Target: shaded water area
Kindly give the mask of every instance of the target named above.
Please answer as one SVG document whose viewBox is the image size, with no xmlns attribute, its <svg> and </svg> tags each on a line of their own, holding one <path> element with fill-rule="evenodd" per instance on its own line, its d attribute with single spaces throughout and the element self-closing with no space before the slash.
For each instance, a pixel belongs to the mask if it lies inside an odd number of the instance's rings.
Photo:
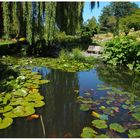
<svg viewBox="0 0 140 140">
<path fill-rule="evenodd" d="M 32 70 L 38 72 L 43 75 L 43 79 L 50 79 L 50 84 L 45 84 L 41 86 L 40 91 L 44 97 L 45 102 L 45 106 L 39 109 L 35 112 L 42 115 L 42 121 L 40 118 L 29 121 L 26 117 L 22 118 L 16 118 L 11 126 L 6 129 L 0 131 L 0 137 L 3 138 L 62 138 L 71 137 L 76 138 L 80 137 L 83 127 L 89 126 L 92 127 L 91 121 L 95 119 L 91 114 L 91 110 L 87 111 L 80 111 L 80 105 L 77 101 L 77 95 L 74 90 L 79 90 L 79 95 L 84 97 L 84 93 L 87 92 L 91 93 L 93 99 L 99 101 L 101 97 L 105 97 L 107 94 L 107 90 L 98 90 L 98 85 L 104 85 L 111 86 L 124 89 L 127 91 L 131 92 L 133 101 L 133 95 L 138 95 L 136 103 L 134 99 L 134 104 L 139 104 L 139 97 L 140 82 L 139 80 L 140 76 L 134 73 L 129 73 L 131 72 L 121 69 L 117 69 L 109 68 L 102 66 L 100 66 L 95 69 L 92 69 L 88 71 L 73 73 L 58 71 L 60 70 L 49 69 L 45 67 L 36 67 Z M 109 116 L 109 123 L 116 122 L 122 124 L 133 121 L 133 119 L 127 113 L 125 109 L 121 108 L 120 107 L 120 111 L 113 117 Z M 117 138 L 118 137 L 128 137 L 126 133 L 123 134 L 118 134 Z M 99 133 L 111 133 L 107 130 L 100 130 Z M 111 137 L 116 137 L 115 134 L 109 134 L 113 136 Z M 101 102 L 101 104 L 105 105 L 105 102 Z M 113 102 L 112 104 L 107 106 L 112 106 Z"/>
</svg>

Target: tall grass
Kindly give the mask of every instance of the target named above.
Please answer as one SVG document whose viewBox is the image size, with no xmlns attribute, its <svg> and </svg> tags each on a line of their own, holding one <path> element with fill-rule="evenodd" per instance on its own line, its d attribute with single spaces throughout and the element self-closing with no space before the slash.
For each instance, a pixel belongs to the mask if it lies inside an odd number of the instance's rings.
<svg viewBox="0 0 140 140">
<path fill-rule="evenodd" d="M 61 50 L 59 57 L 60 60 L 64 60 L 75 61 L 80 62 L 93 64 L 95 60 L 96 59 L 92 56 L 88 57 L 84 56 L 83 51 L 81 49 L 77 48 L 74 49 L 70 52 L 66 50 L 62 49 L 64 50 Z"/>
</svg>

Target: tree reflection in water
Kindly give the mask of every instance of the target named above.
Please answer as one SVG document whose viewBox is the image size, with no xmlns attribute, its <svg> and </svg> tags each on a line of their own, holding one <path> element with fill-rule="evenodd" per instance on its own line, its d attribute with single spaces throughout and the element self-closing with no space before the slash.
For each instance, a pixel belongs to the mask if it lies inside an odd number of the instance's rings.
<svg viewBox="0 0 140 140">
<path fill-rule="evenodd" d="M 43 110 L 43 116 L 45 124 L 45 128 L 47 135 L 47 137 L 79 137 L 80 125 L 79 120 L 80 122 L 80 113 L 78 104 L 75 101 L 76 97 L 74 91 L 76 89 L 78 89 L 78 83 L 77 74 L 75 73 L 69 73 L 63 72 L 56 70 L 51 70 L 51 72 L 47 75 L 47 79 L 49 79 L 51 80 L 49 84 L 46 86 L 42 86 L 41 92 L 42 91 L 46 101 L 46 108 L 47 109 Z"/>
</svg>

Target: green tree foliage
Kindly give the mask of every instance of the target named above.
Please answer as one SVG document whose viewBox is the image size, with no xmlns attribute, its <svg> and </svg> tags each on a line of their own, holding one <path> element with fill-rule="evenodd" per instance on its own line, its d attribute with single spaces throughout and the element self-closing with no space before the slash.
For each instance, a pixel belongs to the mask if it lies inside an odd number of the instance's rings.
<svg viewBox="0 0 140 140">
<path fill-rule="evenodd" d="M 124 31 L 126 35 L 128 34 L 130 29 L 133 28 L 134 28 L 135 32 L 136 30 L 140 30 L 140 9 L 138 9 L 134 11 L 133 14 L 132 14 L 128 16 L 123 17 L 125 18 L 121 18 L 120 23 L 120 27 L 122 30 L 123 31 Z"/>
<path fill-rule="evenodd" d="M 3 11 L 3 21 L 4 29 L 4 33 L 6 38 L 9 38 L 10 30 L 10 17 L 9 4 L 8 2 L 4 2 L 2 3 Z"/>
<path fill-rule="evenodd" d="M 83 21 L 82 15 L 84 3 L 82 2 L 58 2 L 56 8 L 56 21 L 58 28 L 63 32 L 64 30 L 66 34 L 70 35 L 74 35 L 79 28 L 80 28 Z"/>
<path fill-rule="evenodd" d="M 120 18 L 124 17 L 128 15 L 131 15 L 136 8 L 138 8 L 138 5 L 134 4 L 136 3 L 126 2 L 111 2 L 110 5 L 103 8 L 102 13 L 99 19 L 101 27 L 101 30 L 106 31 L 112 31 L 116 34 L 120 33 L 119 32 L 119 24 Z"/>
<path fill-rule="evenodd" d="M 113 27 L 108 26 L 109 20 L 109 19 L 112 15 L 111 6 L 107 6 L 103 8 L 101 16 L 99 18 L 100 26 L 100 30 L 104 31 L 105 32 L 111 31 L 109 30 Z"/>
<path fill-rule="evenodd" d="M 81 35 L 86 36 L 95 36 L 93 35 L 98 33 L 98 31 L 99 27 L 95 18 L 96 17 L 92 17 L 92 18 L 88 20 L 85 24 L 85 26 L 84 24 L 81 30 Z"/>
<path fill-rule="evenodd" d="M 0 31 L 0 38 L 2 36 L 3 32 L 3 15 L 2 2 L 0 2 L 0 28 L 1 26 Z"/>
</svg>

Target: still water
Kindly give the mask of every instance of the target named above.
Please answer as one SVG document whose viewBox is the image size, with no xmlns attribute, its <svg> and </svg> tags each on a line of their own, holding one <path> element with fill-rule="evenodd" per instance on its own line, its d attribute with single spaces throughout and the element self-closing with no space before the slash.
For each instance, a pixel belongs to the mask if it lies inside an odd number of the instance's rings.
<svg viewBox="0 0 140 140">
<path fill-rule="evenodd" d="M 99 84 L 102 84 L 116 87 L 117 88 L 122 88 L 131 92 L 133 83 L 139 81 L 139 77 L 135 73 L 131 73 L 125 70 L 108 68 L 103 66 L 101 66 L 94 69 L 90 69 L 92 70 L 73 73 L 64 72 L 57 70 L 49 69 L 45 67 L 36 67 L 32 70 L 38 72 L 43 75 L 43 79 L 49 79 L 50 83 L 41 86 L 40 91 L 44 97 L 45 102 L 45 106 L 37 110 L 36 113 L 41 115 L 43 119 L 34 119 L 30 121 L 25 118 L 20 118 L 14 119 L 14 123 L 8 128 L 4 130 L 0 130 L 0 137 L 3 138 L 65 138 L 69 137 L 76 138 L 80 137 L 80 133 L 82 132 L 83 127 L 87 126 L 91 126 L 91 122 L 93 119 L 89 111 L 85 112 L 80 110 L 80 106 L 76 99 L 77 97 L 74 90 L 79 90 L 79 95 L 82 96 L 86 92 L 92 93 L 94 99 L 98 99 L 101 97 L 106 96 L 106 91 L 102 90 L 97 90 Z M 117 118 L 116 116 L 117 122 L 124 122 L 131 121 L 127 115 L 122 115 L 126 113 L 124 110 L 120 110 Z M 127 135 L 123 134 L 125 135 L 120 135 L 120 137 L 127 137 Z M 109 122 L 114 121 L 112 118 Z M 134 93 L 138 94 L 137 91 Z"/>
</svg>

